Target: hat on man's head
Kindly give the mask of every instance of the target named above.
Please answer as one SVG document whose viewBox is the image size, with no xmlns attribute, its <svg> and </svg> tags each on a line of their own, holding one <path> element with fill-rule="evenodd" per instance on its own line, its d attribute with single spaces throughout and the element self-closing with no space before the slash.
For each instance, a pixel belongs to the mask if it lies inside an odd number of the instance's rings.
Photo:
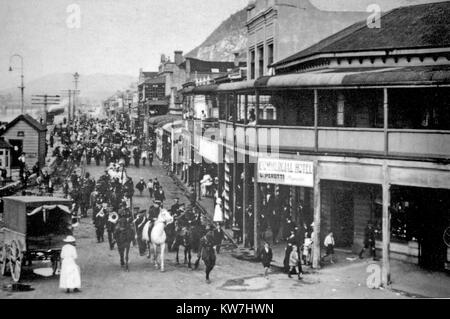
<svg viewBox="0 0 450 319">
<path fill-rule="evenodd" d="M 160 205 L 161 205 L 161 201 L 159 200 L 154 200 L 154 203 Z"/>
</svg>

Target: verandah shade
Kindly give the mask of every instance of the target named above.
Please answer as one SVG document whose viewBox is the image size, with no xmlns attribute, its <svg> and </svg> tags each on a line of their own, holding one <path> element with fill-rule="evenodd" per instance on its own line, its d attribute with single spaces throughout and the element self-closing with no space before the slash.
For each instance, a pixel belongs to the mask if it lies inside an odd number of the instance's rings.
<svg viewBox="0 0 450 319">
<path fill-rule="evenodd" d="M 313 72 L 296 73 L 260 78 L 255 82 L 255 88 L 283 88 L 316 87 L 339 86 L 388 86 L 411 85 L 441 85 L 450 84 L 450 66 L 444 66 L 439 66 L 402 67 L 380 68 L 354 68 L 321 70 Z"/>
</svg>

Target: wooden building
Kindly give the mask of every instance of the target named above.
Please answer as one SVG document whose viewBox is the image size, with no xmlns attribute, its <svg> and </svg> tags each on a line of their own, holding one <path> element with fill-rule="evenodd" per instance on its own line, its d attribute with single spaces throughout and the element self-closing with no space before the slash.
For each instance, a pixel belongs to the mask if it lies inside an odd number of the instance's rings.
<svg viewBox="0 0 450 319">
<path fill-rule="evenodd" d="M 6 177 L 11 175 L 11 151 L 12 147 L 6 140 L 5 142 L 4 136 L 0 137 L 0 169 L 2 173 L 6 173 Z"/>
<path fill-rule="evenodd" d="M 41 168 L 45 165 L 46 127 L 27 114 L 22 114 L 17 117 L 9 123 L 8 123 L 4 132 L 3 136 L 13 148 L 11 151 L 11 168 L 14 169 L 19 167 L 19 157 L 25 152 L 26 164 L 30 169 L 38 161 Z"/>
</svg>

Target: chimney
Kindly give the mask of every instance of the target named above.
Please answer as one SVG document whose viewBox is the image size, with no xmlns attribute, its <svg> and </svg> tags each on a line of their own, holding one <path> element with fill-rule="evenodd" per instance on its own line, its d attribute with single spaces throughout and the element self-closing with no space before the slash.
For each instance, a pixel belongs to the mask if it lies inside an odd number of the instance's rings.
<svg viewBox="0 0 450 319">
<path fill-rule="evenodd" d="M 174 61 L 176 65 L 180 65 L 183 61 L 183 51 L 175 51 L 174 54 Z"/>
<path fill-rule="evenodd" d="M 166 62 L 166 58 L 165 54 L 161 54 L 161 58 L 160 61 L 161 63 L 165 63 Z"/>
<path fill-rule="evenodd" d="M 234 55 L 234 65 L 235 67 L 239 67 L 239 52 L 235 52 Z"/>
</svg>

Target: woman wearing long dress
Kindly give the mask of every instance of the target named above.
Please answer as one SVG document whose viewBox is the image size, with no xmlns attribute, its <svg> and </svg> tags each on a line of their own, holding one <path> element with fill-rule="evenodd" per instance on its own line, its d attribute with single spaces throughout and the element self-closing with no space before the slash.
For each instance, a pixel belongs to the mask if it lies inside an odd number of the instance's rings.
<svg viewBox="0 0 450 319">
<path fill-rule="evenodd" d="M 61 251 L 61 258 L 62 262 L 61 266 L 60 281 L 59 287 L 62 289 L 66 289 L 66 293 L 69 293 L 71 289 L 75 292 L 79 292 L 81 287 L 81 280 L 80 269 L 75 261 L 77 258 L 77 254 L 75 246 L 75 238 L 72 236 L 67 236 L 64 240 L 67 244 L 64 245 Z"/>
<path fill-rule="evenodd" d="M 216 200 L 216 204 L 214 213 L 213 220 L 216 224 L 220 224 L 223 223 L 224 219 L 222 206 L 222 202 L 221 198 L 217 198 Z"/>
</svg>

